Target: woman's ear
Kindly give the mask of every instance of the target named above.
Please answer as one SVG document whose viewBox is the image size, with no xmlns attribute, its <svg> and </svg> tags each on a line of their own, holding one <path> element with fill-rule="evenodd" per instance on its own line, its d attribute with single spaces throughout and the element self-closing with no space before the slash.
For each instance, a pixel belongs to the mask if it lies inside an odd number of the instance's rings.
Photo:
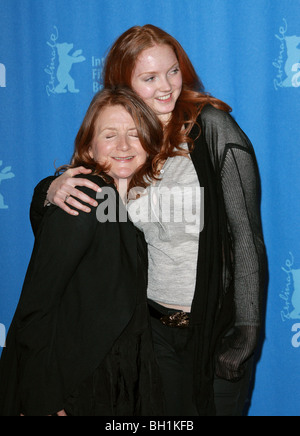
<svg viewBox="0 0 300 436">
<path fill-rule="evenodd" d="M 89 155 L 92 160 L 94 160 L 94 155 L 93 151 L 92 146 L 91 146 L 88 151 Z"/>
</svg>

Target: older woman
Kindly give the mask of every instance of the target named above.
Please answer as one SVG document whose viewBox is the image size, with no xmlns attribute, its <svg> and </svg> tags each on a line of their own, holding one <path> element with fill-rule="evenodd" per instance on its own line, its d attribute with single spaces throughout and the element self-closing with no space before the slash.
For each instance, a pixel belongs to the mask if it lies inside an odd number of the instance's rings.
<svg viewBox="0 0 300 436">
<path fill-rule="evenodd" d="M 153 113 L 130 89 L 106 89 L 95 97 L 88 110 L 76 139 L 74 155 L 70 167 L 81 165 L 92 170 L 92 175 L 86 176 L 86 180 L 95 183 L 102 192 L 97 197 L 100 201 L 98 213 L 86 214 L 81 211 L 75 219 L 57 207 L 49 207 L 40 227 L 18 307 L 7 338 L 7 346 L 3 351 L 0 366 L 0 415 L 6 416 L 15 415 L 35 416 L 56 414 L 81 416 L 104 415 L 158 415 L 163 413 L 159 378 L 153 352 L 146 295 L 147 271 L 147 250 L 143 237 L 128 219 L 118 220 L 123 204 L 118 195 L 119 180 L 126 181 L 130 187 L 147 176 L 152 176 L 152 158 L 159 150 L 162 137 L 161 125 Z M 100 207 L 109 198 L 109 207 L 118 212 L 109 220 L 109 214 L 101 215 L 106 209 Z M 97 194 L 87 188 L 82 188 L 83 192 L 95 198 Z"/>
</svg>

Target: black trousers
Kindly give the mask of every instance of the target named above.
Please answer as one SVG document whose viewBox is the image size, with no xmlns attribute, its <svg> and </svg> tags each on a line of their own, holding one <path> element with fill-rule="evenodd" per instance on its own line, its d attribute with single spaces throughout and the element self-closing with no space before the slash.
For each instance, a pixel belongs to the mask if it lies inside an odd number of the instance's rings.
<svg viewBox="0 0 300 436">
<path fill-rule="evenodd" d="M 192 351 L 188 349 L 188 329 L 183 329 L 164 326 L 158 319 L 151 317 L 155 355 L 160 369 L 166 406 L 166 416 L 199 416 L 193 400 L 193 355 Z M 215 403 L 217 412 L 217 416 L 242 416 L 247 399 L 251 377 L 251 364 L 246 375 L 241 381 L 234 383 L 221 379 L 216 378 L 214 382 Z M 158 311 L 162 307 L 151 302 Z"/>
</svg>

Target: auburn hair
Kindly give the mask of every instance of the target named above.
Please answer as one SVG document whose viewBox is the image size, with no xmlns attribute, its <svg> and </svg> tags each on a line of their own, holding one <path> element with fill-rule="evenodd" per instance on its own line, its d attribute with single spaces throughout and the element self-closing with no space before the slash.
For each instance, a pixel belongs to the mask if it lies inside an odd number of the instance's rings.
<svg viewBox="0 0 300 436">
<path fill-rule="evenodd" d="M 200 113 L 205 105 L 210 104 L 217 108 L 227 112 L 232 110 L 227 104 L 205 92 L 204 87 L 183 47 L 175 38 L 163 30 L 153 25 L 148 24 L 144 26 L 134 26 L 121 35 L 112 46 L 106 58 L 103 75 L 104 82 L 104 86 L 121 85 L 132 87 L 132 77 L 136 62 L 139 56 L 143 51 L 156 45 L 169 45 L 174 51 L 179 63 L 183 81 L 183 87 L 170 120 L 164 128 L 164 140 L 162 148 L 153 162 L 157 163 L 165 160 L 169 157 L 186 154 L 179 146 L 186 142 L 192 147 L 194 142 L 188 136 Z"/>
<path fill-rule="evenodd" d="M 128 188 L 129 190 L 135 186 L 144 187 L 148 186 L 155 177 L 157 171 L 153 162 L 154 158 L 160 151 L 163 141 L 163 128 L 161 123 L 155 114 L 134 91 L 127 87 L 114 86 L 106 88 L 95 95 L 87 111 L 81 126 L 76 137 L 74 152 L 70 165 L 61 167 L 56 171 L 59 173 L 68 169 L 82 166 L 92 170 L 93 174 L 100 175 L 108 183 L 113 183 L 113 179 L 108 175 L 109 167 L 101 165 L 90 157 L 90 151 L 96 132 L 96 124 L 100 114 L 105 108 L 115 106 L 122 106 L 131 116 L 135 124 L 140 142 L 147 155 L 147 159 L 144 165 L 139 168 L 133 177 Z"/>
</svg>

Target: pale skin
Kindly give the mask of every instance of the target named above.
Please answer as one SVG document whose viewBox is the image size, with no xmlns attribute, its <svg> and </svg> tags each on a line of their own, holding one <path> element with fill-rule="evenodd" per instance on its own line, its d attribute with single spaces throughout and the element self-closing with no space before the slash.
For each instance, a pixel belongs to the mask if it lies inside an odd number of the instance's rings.
<svg viewBox="0 0 300 436">
<path fill-rule="evenodd" d="M 131 87 L 156 114 L 163 124 L 166 124 L 169 120 L 175 107 L 182 90 L 182 76 L 179 63 L 174 50 L 168 45 L 156 45 L 143 51 L 137 59 L 132 76 Z M 52 183 L 48 192 L 47 200 L 55 204 L 71 215 L 78 215 L 78 212 L 72 210 L 70 206 L 74 207 L 85 212 L 91 212 L 91 209 L 81 204 L 77 199 L 86 203 L 93 207 L 99 206 L 96 202 L 76 189 L 76 186 L 86 186 L 98 192 L 99 187 L 84 179 L 73 179 L 74 176 L 82 173 L 87 174 L 88 170 L 81 168 L 77 168 L 66 172 Z M 178 310 L 182 310 L 186 312 L 190 311 L 189 307 L 178 306 L 163 304 L 167 307 Z M 73 196 L 68 198 L 67 205 L 64 201 L 69 195 Z"/>
<path fill-rule="evenodd" d="M 108 175 L 113 178 L 116 186 L 118 189 L 120 180 L 126 180 L 128 186 L 133 176 L 140 167 L 146 162 L 147 154 L 141 145 L 136 127 L 132 118 L 128 112 L 121 106 L 109 106 L 102 110 L 96 123 L 96 134 L 89 152 L 92 159 L 102 165 L 109 165 Z"/>
</svg>

